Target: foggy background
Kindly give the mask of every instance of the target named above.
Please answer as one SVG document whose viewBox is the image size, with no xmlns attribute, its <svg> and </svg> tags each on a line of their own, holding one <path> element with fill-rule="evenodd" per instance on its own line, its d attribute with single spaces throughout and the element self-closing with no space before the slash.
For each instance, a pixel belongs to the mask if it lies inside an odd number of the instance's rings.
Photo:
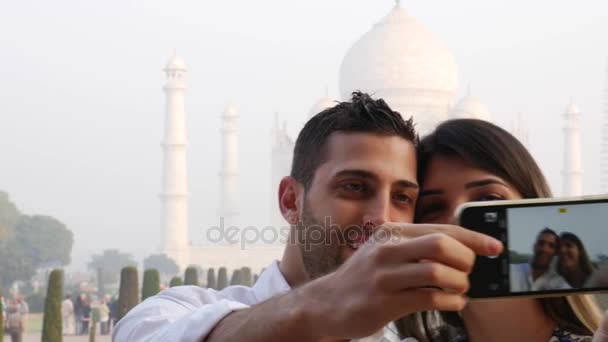
<svg viewBox="0 0 608 342">
<path fill-rule="evenodd" d="M 394 7 L 394 1 L 319 0 L 299 1 L 108 1 L 98 2 L 69 0 L 47 1 L 0 1 L 0 190 L 6 191 L 25 214 L 50 214 L 63 222 L 74 232 L 73 267 L 83 268 L 90 255 L 114 247 L 141 258 L 157 250 L 160 230 L 161 143 L 165 111 L 162 88 L 165 78 L 162 69 L 175 48 L 188 64 L 186 106 L 189 145 L 190 229 L 198 231 L 218 223 L 220 113 L 231 102 L 239 111 L 241 220 L 248 225 L 264 226 L 270 223 L 270 164 L 270 130 L 277 111 L 294 137 L 312 105 L 328 90 L 330 97 L 338 98 L 337 80 L 340 63 L 348 48 Z M 563 147 L 563 113 L 571 98 L 582 112 L 582 151 L 585 193 L 596 193 L 599 186 L 600 121 L 608 51 L 607 1 L 500 1 L 464 0 L 460 1 L 404 0 L 401 6 L 447 43 L 459 65 L 460 98 L 471 84 L 472 93 L 489 107 L 495 122 L 507 128 L 521 112 L 529 133 L 529 147 L 545 172 L 555 193 L 560 194 Z"/>
<path fill-rule="evenodd" d="M 565 232 L 573 233 L 579 237 L 592 261 L 596 261 L 598 254 L 608 255 L 608 231 L 607 227 L 608 217 L 608 203 L 593 203 L 595 204 L 559 206 L 518 208 L 507 209 L 507 218 L 509 229 L 508 241 L 510 250 L 523 254 L 533 254 L 533 246 L 536 241 L 539 232 L 545 228 L 550 228 L 558 234 Z M 559 208 L 565 208 L 567 212 L 561 213 Z"/>
</svg>

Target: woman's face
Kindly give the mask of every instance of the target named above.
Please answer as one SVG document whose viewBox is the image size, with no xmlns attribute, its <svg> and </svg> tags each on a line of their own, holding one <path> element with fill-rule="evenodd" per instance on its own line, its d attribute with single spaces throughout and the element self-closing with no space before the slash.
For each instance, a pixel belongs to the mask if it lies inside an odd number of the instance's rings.
<svg viewBox="0 0 608 342">
<path fill-rule="evenodd" d="M 577 246 L 573 241 L 567 239 L 563 239 L 560 241 L 559 254 L 559 263 L 562 268 L 567 269 L 574 269 L 578 266 L 579 254 L 579 250 Z"/>
<path fill-rule="evenodd" d="M 466 202 L 477 201 L 520 199 L 522 195 L 504 180 L 486 171 L 471 166 L 459 157 L 434 156 L 431 160 L 422 180 L 416 215 L 416 222 L 427 223 L 456 224 L 455 211 L 458 206 Z"/>
</svg>

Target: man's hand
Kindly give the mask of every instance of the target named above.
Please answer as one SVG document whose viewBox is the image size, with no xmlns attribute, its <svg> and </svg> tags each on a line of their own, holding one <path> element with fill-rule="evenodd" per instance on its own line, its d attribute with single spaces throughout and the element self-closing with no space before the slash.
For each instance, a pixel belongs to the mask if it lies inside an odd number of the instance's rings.
<svg viewBox="0 0 608 342">
<path fill-rule="evenodd" d="M 311 331 L 317 336 L 330 336 L 352 338 L 368 336 L 381 328 L 390 321 L 414 312 L 434 309 L 450 311 L 462 310 L 466 303 L 465 294 L 469 287 L 468 276 L 473 267 L 476 255 L 496 255 L 502 252 L 502 244 L 493 238 L 460 227 L 447 225 L 407 224 L 389 223 L 376 230 L 371 239 L 364 244 L 335 272 L 320 278 L 296 290 L 300 298 L 306 301 L 304 305 Z"/>
<path fill-rule="evenodd" d="M 595 333 L 592 342 L 608 342 L 608 310 L 604 315 L 599 328 Z"/>
</svg>

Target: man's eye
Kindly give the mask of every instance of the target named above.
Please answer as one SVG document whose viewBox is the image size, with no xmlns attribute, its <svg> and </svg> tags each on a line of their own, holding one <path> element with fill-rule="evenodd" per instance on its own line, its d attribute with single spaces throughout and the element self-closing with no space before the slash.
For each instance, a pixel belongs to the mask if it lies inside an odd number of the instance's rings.
<svg viewBox="0 0 608 342">
<path fill-rule="evenodd" d="M 410 196 L 406 194 L 399 193 L 393 195 L 393 198 L 398 201 L 401 202 L 407 203 L 412 201 L 412 200 Z"/>
<path fill-rule="evenodd" d="M 365 191 L 365 187 L 363 184 L 359 183 L 347 183 L 342 186 L 344 190 L 355 192 L 363 192 Z"/>
</svg>

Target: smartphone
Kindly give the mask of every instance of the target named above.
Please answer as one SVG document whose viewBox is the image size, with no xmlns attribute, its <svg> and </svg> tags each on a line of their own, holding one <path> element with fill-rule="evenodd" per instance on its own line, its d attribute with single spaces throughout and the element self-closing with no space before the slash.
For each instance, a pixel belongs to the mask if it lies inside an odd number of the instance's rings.
<svg viewBox="0 0 608 342">
<path fill-rule="evenodd" d="M 515 200 L 503 201 L 471 202 L 458 207 L 457 214 L 460 226 L 489 235 L 501 241 L 504 245 L 504 250 L 501 255 L 490 257 L 478 256 L 470 277 L 470 289 L 467 296 L 473 299 L 531 296 L 538 297 L 577 293 L 608 292 L 608 196 L 587 196 L 575 198 Z"/>
</svg>

